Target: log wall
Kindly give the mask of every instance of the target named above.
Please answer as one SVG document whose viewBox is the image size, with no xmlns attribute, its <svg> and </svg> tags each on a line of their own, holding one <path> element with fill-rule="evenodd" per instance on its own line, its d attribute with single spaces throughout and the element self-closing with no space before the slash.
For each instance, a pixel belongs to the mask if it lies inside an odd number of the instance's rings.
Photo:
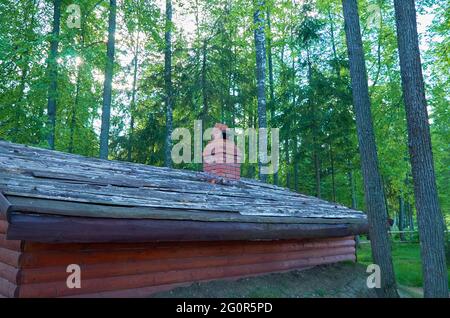
<svg viewBox="0 0 450 318">
<path fill-rule="evenodd" d="M 83 243 L 55 244 L 13 241 L 6 241 L 5 236 L 7 222 L 0 220 L 0 296 L 13 297 L 145 297 L 157 292 L 198 281 L 234 278 L 310 267 L 316 265 L 355 259 L 355 243 L 353 237 L 300 240 L 265 241 L 186 242 L 182 243 Z M 68 289 L 65 281 L 69 275 L 66 271 L 68 264 L 78 264 L 81 268 L 81 289 Z"/>
</svg>

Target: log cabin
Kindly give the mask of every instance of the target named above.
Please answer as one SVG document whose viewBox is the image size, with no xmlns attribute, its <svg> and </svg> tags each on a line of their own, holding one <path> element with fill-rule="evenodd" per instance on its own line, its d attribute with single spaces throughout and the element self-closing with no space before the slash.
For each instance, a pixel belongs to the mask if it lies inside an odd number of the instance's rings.
<svg viewBox="0 0 450 318">
<path fill-rule="evenodd" d="M 118 161 L 110 161 L 36 148 L 0 141 L 0 297 L 147 297 L 155 293 L 197 282 L 221 279 L 233 279 L 269 273 L 309 268 L 316 265 L 355 260 L 355 235 L 368 232 L 366 214 L 338 204 L 290 191 L 281 187 L 241 177 L 239 164 L 204 163 L 204 172 L 172 169 Z M 73 288 L 67 282 L 69 274 L 67 270 L 73 264 L 80 267 L 80 288 Z"/>
</svg>

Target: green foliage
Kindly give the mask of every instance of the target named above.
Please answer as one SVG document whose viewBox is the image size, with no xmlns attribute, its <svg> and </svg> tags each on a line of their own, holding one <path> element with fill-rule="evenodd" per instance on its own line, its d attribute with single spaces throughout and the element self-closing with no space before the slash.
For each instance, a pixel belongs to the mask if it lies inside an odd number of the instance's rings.
<svg viewBox="0 0 450 318">
<path fill-rule="evenodd" d="M 343 20 L 340 1 L 329 0 L 307 1 L 271 0 L 265 2 L 265 13 L 271 15 L 271 28 L 265 27 L 272 57 L 274 97 L 272 101 L 267 88 L 269 126 L 281 128 L 279 184 L 307 194 L 317 195 L 319 188 L 322 198 L 352 206 L 351 174 L 354 178 L 356 204 L 359 209 L 365 208 L 351 94 Z M 222 121 L 232 127 L 257 127 L 253 2 L 243 0 L 174 1 L 173 45 L 174 127 L 193 127 L 193 120 L 202 119 L 205 128 Z M 164 79 L 164 4 L 151 0 L 124 0 L 118 2 L 112 113 L 110 138 L 111 158 L 162 166 L 165 132 Z M 0 138 L 20 143 L 45 147 L 48 80 L 47 65 L 53 6 L 50 0 L 0 0 Z M 58 150 L 97 157 L 106 47 L 108 3 L 94 0 L 63 1 L 58 59 L 58 80 L 56 146 Z M 405 115 L 401 89 L 393 8 L 391 2 L 382 0 L 360 0 L 359 4 L 377 144 L 390 217 L 395 219 L 399 208 L 399 196 L 403 197 L 406 203 L 414 205 L 407 141 Z M 419 15 L 429 14 L 434 20 L 428 31 L 422 35 L 424 70 L 426 78 L 436 175 L 442 210 L 448 219 L 450 206 L 448 185 L 450 181 L 449 121 L 450 17 L 449 2 L 444 0 L 418 0 Z M 66 7 L 73 3 L 80 5 L 82 16 L 80 29 L 68 28 Z M 242 171 L 246 177 L 257 177 L 257 167 L 245 162 Z M 200 169 L 200 165 L 184 164 L 177 168 Z M 380 20 L 373 19 L 374 10 L 379 6 Z M 136 82 L 133 86 L 135 58 L 137 62 Z"/>
</svg>

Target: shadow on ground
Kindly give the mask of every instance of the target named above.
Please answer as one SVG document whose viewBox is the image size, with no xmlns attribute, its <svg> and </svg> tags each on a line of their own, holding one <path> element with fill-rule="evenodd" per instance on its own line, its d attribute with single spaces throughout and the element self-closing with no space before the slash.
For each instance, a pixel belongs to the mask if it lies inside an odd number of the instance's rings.
<svg viewBox="0 0 450 318">
<path fill-rule="evenodd" d="M 186 298 L 262 298 L 266 297 L 281 298 L 315 298 L 319 297 L 346 298 L 372 298 L 376 297 L 375 290 L 367 288 L 366 283 L 367 278 L 366 267 L 360 264 L 344 262 L 344 263 L 318 266 L 310 269 L 299 271 L 293 271 L 282 273 L 277 273 L 254 277 L 235 280 L 223 280 L 200 283 L 195 283 L 190 286 L 177 288 L 171 291 L 166 292 L 153 295 L 153 297 L 162 298 L 169 298 L 173 297 Z"/>
</svg>

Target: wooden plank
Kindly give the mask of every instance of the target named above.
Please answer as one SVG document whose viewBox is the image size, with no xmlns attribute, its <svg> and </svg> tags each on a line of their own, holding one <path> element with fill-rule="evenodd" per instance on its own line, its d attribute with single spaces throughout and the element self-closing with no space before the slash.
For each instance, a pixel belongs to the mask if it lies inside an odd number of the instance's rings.
<svg viewBox="0 0 450 318">
<path fill-rule="evenodd" d="M 72 216 L 108 218 L 141 218 L 171 220 L 186 220 L 207 221 L 230 222 L 255 223 L 302 223 L 325 224 L 360 223 L 365 223 L 366 219 L 353 217 L 333 218 L 316 218 L 310 217 L 306 218 L 291 216 L 280 217 L 270 216 L 244 215 L 234 212 L 223 212 L 219 213 L 185 209 L 180 209 L 141 207 L 112 206 L 108 205 L 75 202 L 12 196 L 7 196 L 12 204 L 10 211 L 30 212 L 46 214 L 52 214 L 68 216 Z"/>
<path fill-rule="evenodd" d="M 0 295 L 1 295 L 7 298 L 12 298 L 17 296 L 16 293 L 17 286 L 3 278 L 0 278 Z"/>
<path fill-rule="evenodd" d="M 6 279 L 8 281 L 12 283 L 17 284 L 19 279 L 19 274 L 20 270 L 17 268 L 13 266 L 0 262 L 0 278 Z"/>
<path fill-rule="evenodd" d="M 259 264 L 243 265 L 214 268 L 206 268 L 178 271 L 172 271 L 139 275 L 112 277 L 108 279 L 94 279 L 82 280 L 81 289 L 71 289 L 67 288 L 65 280 L 61 282 L 57 282 L 30 284 L 25 284 L 21 286 L 19 293 L 19 297 L 61 297 L 79 294 L 86 294 L 107 291 L 137 288 L 203 280 L 215 279 L 219 279 L 227 277 L 235 277 L 279 271 L 283 271 L 329 263 L 339 262 L 345 260 L 354 260 L 354 254 L 315 258 L 287 261 Z"/>
<path fill-rule="evenodd" d="M 180 221 L 141 219 L 111 219 L 51 216 L 47 215 L 31 215 L 14 212 L 11 215 L 11 222 L 9 226 L 7 238 L 14 240 L 25 240 L 43 242 L 143 242 L 170 241 L 202 241 L 247 240 L 294 239 L 305 238 L 338 237 L 367 233 L 367 225 L 355 224 L 276 224 L 216 222 Z"/>
<path fill-rule="evenodd" d="M 332 246 L 327 245 L 327 242 L 318 243 L 292 244 L 266 244 L 256 245 L 243 242 L 234 242 L 230 244 L 203 246 L 188 246 L 176 243 L 175 244 L 145 249 L 108 250 L 90 250 L 77 252 L 69 251 L 52 251 L 26 252 L 21 255 L 21 268 L 37 268 L 51 266 L 66 266 L 73 263 L 82 265 L 105 263 L 109 264 L 113 263 L 145 261 L 159 260 L 166 261 L 172 259 L 203 258 L 205 257 L 224 256 L 228 257 L 257 254 L 259 256 L 262 254 L 298 252 L 303 251 L 314 251 L 322 248 L 327 249 L 354 248 L 354 242 L 345 240 L 343 244 L 336 244 Z"/>
<path fill-rule="evenodd" d="M 23 253 L 15 251 L 14 251 L 0 247 L 0 262 L 14 267 L 19 268 L 19 264 L 21 255 Z"/>
<path fill-rule="evenodd" d="M 317 249 L 285 253 L 269 253 L 259 254 L 214 256 L 202 257 L 170 259 L 159 259 L 147 261 L 136 261 L 90 264 L 76 263 L 80 265 L 83 279 L 105 278 L 123 276 L 170 271 L 189 269 L 221 267 L 233 265 L 237 265 L 269 263 L 278 261 L 281 262 L 289 260 L 334 256 L 350 254 L 355 253 L 355 248 L 351 246 L 339 248 L 331 248 Z M 62 281 L 66 279 L 68 275 L 66 272 L 66 264 L 62 266 L 28 268 L 23 270 L 20 277 L 20 283 L 24 284 L 57 281 Z"/>
<path fill-rule="evenodd" d="M 22 241 L 18 240 L 7 240 L 5 234 L 0 234 L 0 247 L 8 249 L 15 251 L 21 251 L 22 249 Z"/>
</svg>

